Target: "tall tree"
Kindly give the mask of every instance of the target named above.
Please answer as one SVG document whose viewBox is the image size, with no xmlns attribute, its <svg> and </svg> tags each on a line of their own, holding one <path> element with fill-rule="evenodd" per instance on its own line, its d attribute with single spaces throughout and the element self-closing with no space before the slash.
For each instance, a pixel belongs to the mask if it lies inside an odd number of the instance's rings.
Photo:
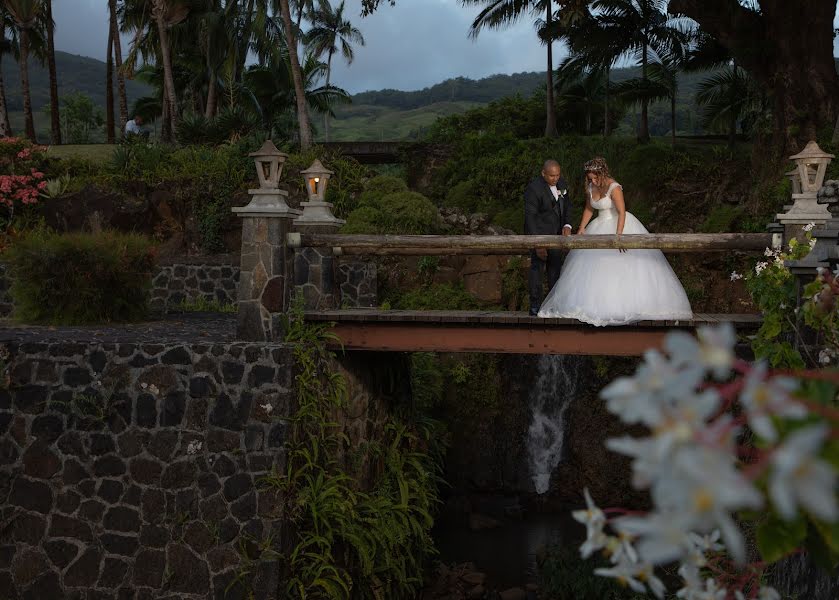
<svg viewBox="0 0 839 600">
<path fill-rule="evenodd" d="M 106 122 L 105 127 L 106 139 L 106 143 L 113 144 L 115 141 L 115 124 L 114 101 L 113 69 L 114 65 L 113 54 L 113 28 L 111 27 L 108 34 L 107 56 L 106 63 Z"/>
<path fill-rule="evenodd" d="M 42 0 L 44 5 L 47 37 L 47 58 L 49 78 L 50 101 L 51 139 L 51 144 L 61 144 L 61 127 L 60 122 L 58 88 L 56 63 L 54 41 L 54 32 L 55 24 L 53 19 L 52 6 L 52 0 Z"/>
<path fill-rule="evenodd" d="M 347 63 L 351 64 L 354 58 L 353 44 L 364 45 L 364 39 L 362 33 L 344 16 L 345 2 L 341 1 L 337 8 L 333 8 L 328 0 L 320 0 L 319 7 L 312 15 L 313 28 L 307 33 L 307 41 L 311 46 L 316 56 L 327 55 L 326 70 L 326 88 L 330 87 L 331 69 L 331 63 L 334 54 L 340 51 Z M 329 113 L 327 112 L 324 117 L 325 140 L 329 142 Z"/>
<path fill-rule="evenodd" d="M 18 46 L 17 35 L 14 21 L 3 3 L 0 3 L 0 61 L 2 61 L 3 56 L 7 54 L 18 54 L 19 44 Z M 2 69 L 2 62 L 0 62 L 0 137 L 11 136 L 12 130 L 9 118 L 5 86 Z M 7 33 L 11 36 L 7 38 Z"/>
<path fill-rule="evenodd" d="M 675 27 L 666 11 L 666 0 L 596 0 L 593 5 L 598 14 L 598 18 L 605 35 L 613 40 L 621 56 L 638 58 L 641 66 L 641 89 L 649 86 L 649 65 L 655 59 L 672 52 L 687 43 L 687 35 Z M 643 142 L 649 141 L 648 107 L 649 99 L 642 93 L 639 99 L 641 110 L 638 139 Z"/>
<path fill-rule="evenodd" d="M 31 47 L 31 34 L 37 23 L 42 7 L 40 0 L 2 0 L 14 20 L 18 32 L 20 47 L 20 56 L 19 63 L 23 101 L 25 129 L 25 134 L 33 143 L 37 143 L 32 107 L 28 63 Z"/>
<path fill-rule="evenodd" d="M 836 0 L 808 0 L 804 3 L 785 0 L 758 0 L 755 6 L 744 6 L 737 0 L 670 0 L 669 8 L 671 12 L 684 14 L 699 23 L 700 27 L 729 49 L 739 64 L 764 88 L 772 92 L 775 147 L 782 152 L 798 150 L 809 139 L 813 139 L 821 127 L 832 125 L 839 114 L 839 81 L 833 56 L 834 20 L 836 13 Z"/>
<path fill-rule="evenodd" d="M 160 45 L 160 50 L 164 72 L 165 100 L 166 117 L 168 121 L 169 135 L 173 134 L 177 130 L 178 108 L 177 97 L 174 82 L 171 47 L 169 43 L 167 16 L 169 5 L 168 0 L 152 0 L 153 4 L 152 15 L 157 26 Z"/>
<path fill-rule="evenodd" d="M 116 70 L 117 89 L 119 104 L 120 125 L 124 126 L 129 117 L 128 111 L 125 78 L 125 74 L 123 68 L 123 64 L 119 24 L 117 16 L 117 0 L 108 0 L 110 17 L 110 33 L 113 43 L 113 59 Z"/>
<path fill-rule="evenodd" d="M 280 10 L 284 27 L 294 86 L 301 147 L 305 150 L 312 146 L 312 133 L 309 121 L 303 78 L 297 50 L 297 43 L 289 6 L 289 0 L 278 0 Z"/>
<path fill-rule="evenodd" d="M 509 27 L 521 18 L 527 11 L 538 17 L 544 13 L 547 18 L 538 26 L 541 31 L 552 31 L 553 7 L 553 0 L 461 0 L 462 4 L 467 6 L 481 4 L 485 6 L 475 19 L 470 27 L 470 37 L 476 38 L 482 29 L 487 28 L 499 29 Z M 545 134 L 548 138 L 557 136 L 553 78 L 552 36 L 540 36 L 547 46 L 546 99 L 546 119 Z"/>
</svg>

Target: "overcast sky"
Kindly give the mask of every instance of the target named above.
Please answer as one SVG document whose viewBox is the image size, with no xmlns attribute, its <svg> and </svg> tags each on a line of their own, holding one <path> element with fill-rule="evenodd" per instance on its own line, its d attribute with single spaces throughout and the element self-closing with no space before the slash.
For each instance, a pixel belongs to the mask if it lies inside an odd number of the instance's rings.
<svg viewBox="0 0 839 600">
<path fill-rule="evenodd" d="M 347 11 L 354 25 L 362 31 L 366 41 L 366 46 L 356 48 L 354 62 L 349 68 L 341 58 L 334 59 L 332 82 L 352 93 L 387 88 L 406 90 L 421 89 L 452 77 L 463 76 L 476 79 L 494 74 L 545 70 L 545 51 L 535 38 L 531 17 L 523 18 L 517 25 L 502 31 L 484 31 L 475 42 L 467 37 L 469 25 L 478 11 L 475 7 L 463 8 L 458 0 L 399 0 L 394 8 L 384 3 L 374 15 L 361 19 L 360 15 L 360 0 L 346 0 Z M 107 46 L 107 2 L 103 0 L 52 0 L 56 30 L 56 48 L 63 51 L 104 60 Z M 124 54 L 131 39 L 124 38 L 123 49 Z"/>
</svg>

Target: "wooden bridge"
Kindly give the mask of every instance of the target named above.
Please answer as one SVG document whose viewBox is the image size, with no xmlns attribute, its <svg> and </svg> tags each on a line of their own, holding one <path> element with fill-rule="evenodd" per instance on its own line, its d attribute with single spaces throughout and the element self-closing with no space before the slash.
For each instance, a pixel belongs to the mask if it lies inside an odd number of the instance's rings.
<svg viewBox="0 0 839 600">
<path fill-rule="evenodd" d="M 471 352 L 538 354 L 568 354 L 625 356 L 639 355 L 649 348 L 660 348 L 668 331 L 693 330 L 696 326 L 729 322 L 741 333 L 753 332 L 761 325 L 762 317 L 756 314 L 697 314 L 690 320 L 644 321 L 622 326 L 596 327 L 572 319 L 540 318 L 517 312 L 463 311 L 420 311 L 365 309 L 306 311 L 305 318 L 311 322 L 334 322 L 334 332 L 343 348 L 353 350 Z M 309 233 L 290 233 L 287 244 L 294 248 L 311 247 L 329 251 L 337 255 L 349 255 L 522 254 L 533 248 L 596 249 L 635 249 L 656 248 L 666 252 L 761 252 L 779 242 L 769 234 L 679 234 L 555 236 L 377 236 Z"/>
<path fill-rule="evenodd" d="M 305 318 L 311 322 L 334 322 L 333 332 L 340 341 L 340 346 L 348 350 L 465 352 L 533 354 L 563 354 L 629 356 L 639 355 L 651 348 L 660 348 L 667 333 L 673 330 L 694 330 L 697 326 L 730 322 L 742 333 L 753 332 L 761 325 L 761 316 L 752 314 L 696 314 L 693 319 L 681 321 L 643 321 L 630 325 L 607 327 L 596 327 L 571 319 L 541 318 L 518 312 L 450 311 L 420 311 L 361 309 L 306 312 Z"/>
</svg>

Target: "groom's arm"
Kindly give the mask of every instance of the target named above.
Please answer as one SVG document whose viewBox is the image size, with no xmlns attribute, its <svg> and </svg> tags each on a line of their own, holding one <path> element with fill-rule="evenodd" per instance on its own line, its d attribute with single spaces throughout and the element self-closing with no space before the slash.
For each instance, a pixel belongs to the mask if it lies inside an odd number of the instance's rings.
<svg viewBox="0 0 839 600">
<path fill-rule="evenodd" d="M 564 204 L 562 213 L 565 220 L 562 231 L 563 235 L 573 233 L 573 228 L 571 224 L 573 220 L 572 210 L 572 203 L 570 199 L 570 191 L 566 181 L 563 176 L 558 183 L 561 189 L 568 190 L 562 199 L 563 204 Z"/>
<path fill-rule="evenodd" d="M 524 194 L 525 210 L 525 227 L 524 229 L 526 234 L 532 234 L 537 230 L 538 214 L 538 208 L 539 204 L 538 197 L 533 185 L 529 184 L 526 189 Z"/>
</svg>

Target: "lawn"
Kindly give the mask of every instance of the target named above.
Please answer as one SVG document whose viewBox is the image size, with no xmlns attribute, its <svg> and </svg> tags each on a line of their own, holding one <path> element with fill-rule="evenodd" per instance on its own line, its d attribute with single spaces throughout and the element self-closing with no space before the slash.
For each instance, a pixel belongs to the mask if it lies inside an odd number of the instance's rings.
<svg viewBox="0 0 839 600">
<path fill-rule="evenodd" d="M 79 158 L 97 162 L 105 162 L 110 161 L 116 145 L 110 144 L 93 144 L 73 145 L 62 145 L 48 146 L 47 155 L 61 159 L 72 158 Z"/>
</svg>

